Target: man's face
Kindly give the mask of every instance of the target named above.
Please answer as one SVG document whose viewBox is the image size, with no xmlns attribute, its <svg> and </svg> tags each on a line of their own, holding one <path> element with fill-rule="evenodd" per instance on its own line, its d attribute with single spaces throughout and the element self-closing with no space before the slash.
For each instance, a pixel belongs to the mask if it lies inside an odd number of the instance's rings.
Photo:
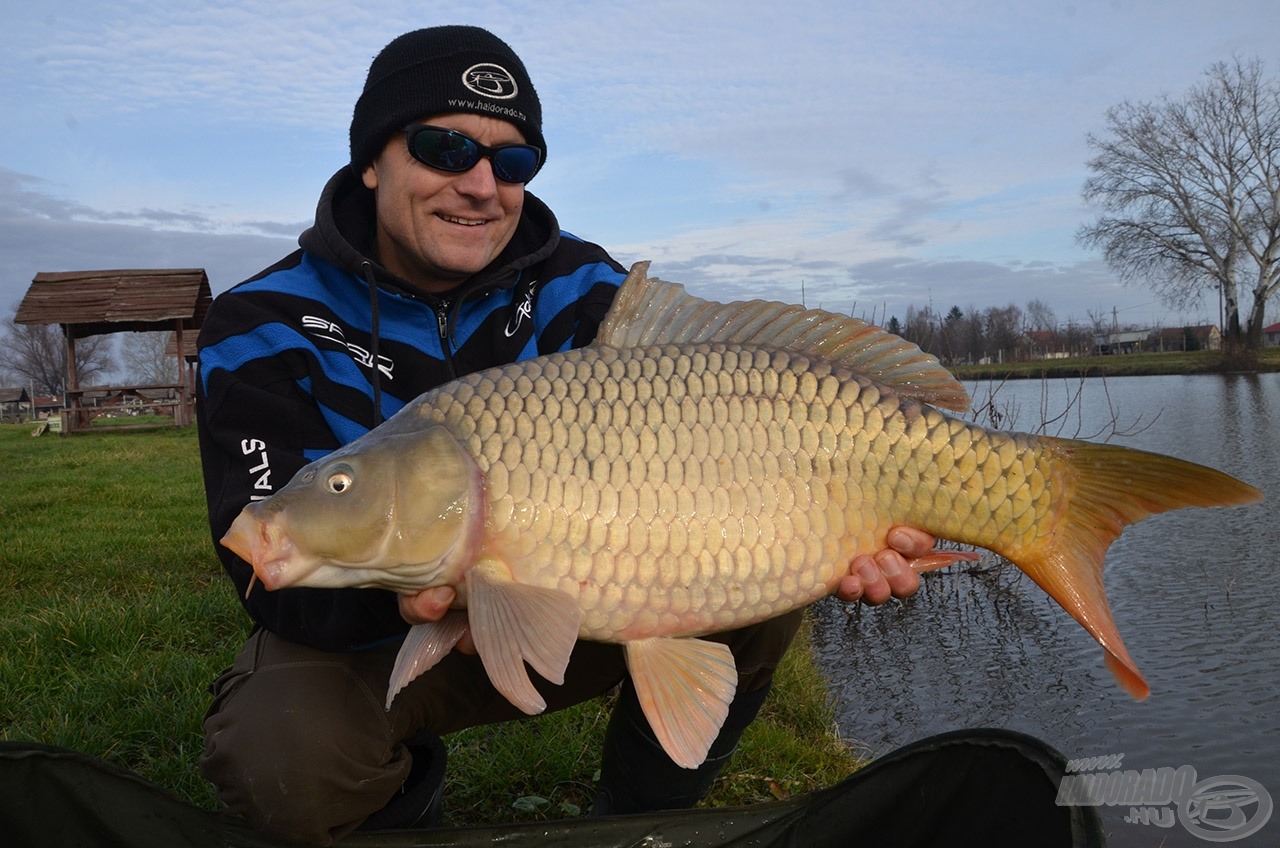
<svg viewBox="0 0 1280 848">
<path fill-rule="evenodd" d="M 439 293 L 450 290 L 490 263 L 510 241 L 520 218 L 524 196 L 524 184 L 504 182 L 495 178 L 490 160 L 483 158 L 469 171 L 451 174 L 417 162 L 409 153 L 404 134 L 397 131 L 362 175 L 364 184 L 375 192 L 377 224 L 376 245 L 380 264 L 423 291 Z M 458 131 L 487 146 L 526 142 L 518 127 L 501 119 L 465 113 L 432 116 L 417 122 Z"/>
</svg>

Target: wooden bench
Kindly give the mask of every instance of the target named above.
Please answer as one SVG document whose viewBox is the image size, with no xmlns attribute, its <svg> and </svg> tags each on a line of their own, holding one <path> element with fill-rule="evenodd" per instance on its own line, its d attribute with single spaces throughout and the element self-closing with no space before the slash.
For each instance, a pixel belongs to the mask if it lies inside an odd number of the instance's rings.
<svg viewBox="0 0 1280 848">
<path fill-rule="evenodd" d="M 124 411 L 133 414 L 150 411 L 155 411 L 172 416 L 174 426 L 184 426 L 191 423 L 191 402 L 186 384 L 181 383 L 168 384 L 129 385 L 89 387 L 65 391 L 68 407 L 61 412 L 64 433 L 84 432 L 90 428 L 93 419 L 106 414 Z M 98 402 L 90 407 L 84 404 L 86 396 L 91 396 Z M 157 426 L 151 424 L 127 425 L 128 427 Z M 168 393 L 168 397 L 153 397 L 157 393 Z"/>
</svg>

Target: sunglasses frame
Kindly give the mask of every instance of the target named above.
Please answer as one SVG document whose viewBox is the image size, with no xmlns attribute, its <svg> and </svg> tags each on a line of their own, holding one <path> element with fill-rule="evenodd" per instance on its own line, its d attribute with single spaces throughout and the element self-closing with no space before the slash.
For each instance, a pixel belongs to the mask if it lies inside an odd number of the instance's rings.
<svg viewBox="0 0 1280 848">
<path fill-rule="evenodd" d="M 414 160 L 426 166 L 448 173 L 464 173 L 474 167 L 482 159 L 489 159 L 495 178 L 508 184 L 527 184 L 539 171 L 543 163 L 543 150 L 533 145 L 522 143 L 513 143 L 490 146 L 481 143 L 460 131 L 428 124 L 410 124 L 401 129 L 406 135 L 406 142 L 409 153 Z M 415 148 L 414 137 L 423 131 L 433 131 L 460 137 L 477 151 L 474 160 L 465 167 L 458 169 L 447 168 L 420 158 Z M 536 155 L 536 161 L 531 174 L 525 180 L 510 180 L 501 176 L 494 155 L 511 148 L 532 150 Z"/>
</svg>

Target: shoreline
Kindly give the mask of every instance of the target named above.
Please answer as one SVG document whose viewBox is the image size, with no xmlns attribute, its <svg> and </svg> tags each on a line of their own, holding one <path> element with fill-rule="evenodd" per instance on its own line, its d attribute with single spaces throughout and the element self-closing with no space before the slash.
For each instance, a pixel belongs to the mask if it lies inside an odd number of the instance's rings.
<svg viewBox="0 0 1280 848">
<path fill-rule="evenodd" d="M 1280 346 L 1258 350 L 1258 367 L 1251 371 L 1227 371 L 1223 369 L 1220 352 L 1214 351 L 1119 354 L 1050 360 L 1033 360 L 984 365 L 970 365 L 958 364 L 946 366 L 958 379 L 968 381 L 999 381 L 1009 379 L 1078 379 L 1088 377 L 1153 376 L 1191 374 L 1255 374 L 1280 372 Z"/>
</svg>

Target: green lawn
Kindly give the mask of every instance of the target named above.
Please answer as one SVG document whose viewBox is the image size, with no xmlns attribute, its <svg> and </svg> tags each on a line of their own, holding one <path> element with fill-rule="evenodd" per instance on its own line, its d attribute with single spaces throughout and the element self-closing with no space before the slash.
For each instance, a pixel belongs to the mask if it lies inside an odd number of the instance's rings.
<svg viewBox="0 0 1280 848">
<path fill-rule="evenodd" d="M 953 365 L 948 368 L 961 380 L 980 379 L 1056 378 L 1131 376 L 1174 374 L 1219 373 L 1223 370 L 1220 353 L 1213 351 L 1137 353 L 1050 360 L 1035 360 L 986 365 Z M 1258 370 L 1269 372 L 1280 371 L 1280 346 L 1258 350 Z"/>
<path fill-rule="evenodd" d="M 122 765 L 200 806 L 215 809 L 213 793 L 196 772 L 208 681 L 230 662 L 249 626 L 213 553 L 207 527 L 194 428 L 30 437 L 34 425 L 0 425 L 0 645 L 0 739 L 37 741 L 78 750 Z M 502 822 L 570 816 L 588 807 L 608 708 L 603 701 L 533 720 L 450 736 L 451 758 L 446 803 L 449 824 Z M 825 685 L 801 639 L 788 658 L 762 716 L 747 733 L 737 758 L 708 801 L 716 805 L 747 803 L 831 785 L 855 767 L 853 758 L 835 736 Z"/>
</svg>

